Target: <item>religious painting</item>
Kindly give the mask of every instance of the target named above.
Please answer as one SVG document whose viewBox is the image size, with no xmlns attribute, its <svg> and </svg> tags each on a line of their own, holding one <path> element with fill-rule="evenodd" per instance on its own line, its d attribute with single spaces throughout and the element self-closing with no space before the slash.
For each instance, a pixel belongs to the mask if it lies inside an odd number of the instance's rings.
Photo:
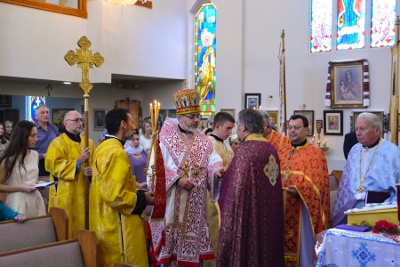
<svg viewBox="0 0 400 267">
<path fill-rule="evenodd" d="M 365 60 L 359 60 L 343 62 L 329 62 L 330 76 L 330 81 L 328 78 L 328 83 L 330 82 L 331 101 L 330 106 L 332 108 L 360 108 L 369 106 L 369 82 L 368 61 L 364 59 Z"/>
<path fill-rule="evenodd" d="M 235 118 L 235 109 L 222 109 L 219 111 L 229 113 L 231 115 Z"/>
<path fill-rule="evenodd" d="M 310 39 L 310 52 L 313 53 L 327 52 L 331 51 L 332 45 L 332 11 L 333 9 L 332 0 L 311 0 L 311 19 L 310 32 L 311 30 L 309 41 Z"/>
<path fill-rule="evenodd" d="M 381 127 L 381 134 L 380 134 L 383 139 L 384 135 L 384 123 L 383 125 L 384 119 L 384 111 L 373 111 L 367 110 L 369 111 L 352 111 L 350 118 L 350 131 L 355 131 L 355 127 L 357 118 L 361 113 L 366 112 L 372 113 L 378 116 L 379 119 L 381 123 L 380 129 Z"/>
<path fill-rule="evenodd" d="M 66 108 L 62 109 L 52 109 L 52 121 L 51 123 L 55 125 L 59 130 L 59 131 L 63 131 L 64 130 L 64 126 L 63 121 L 64 123 L 64 117 L 67 112 L 74 109 L 69 108 Z"/>
<path fill-rule="evenodd" d="M 324 135 L 343 135 L 343 111 L 341 110 L 332 110 L 334 111 L 328 110 L 324 110 L 323 113 L 324 117 L 324 121 L 325 123 L 323 129 L 324 127 Z"/>
<path fill-rule="evenodd" d="M 274 125 L 276 129 L 276 131 L 280 132 L 279 131 L 279 111 L 277 110 L 264 110 L 269 114 L 270 118 L 270 123 Z"/>
<path fill-rule="evenodd" d="M 13 122 L 14 125 L 18 123 L 19 121 L 19 109 L 5 109 L 4 112 L 4 121 L 9 121 Z"/>
<path fill-rule="evenodd" d="M 211 116 L 215 114 L 216 110 L 215 106 L 216 104 L 216 87 L 217 81 L 216 77 L 217 47 L 216 48 L 217 40 L 216 30 L 217 22 L 217 7 L 212 3 L 204 3 L 199 8 L 196 13 L 194 29 L 196 34 L 195 35 L 195 87 L 198 91 L 200 95 L 200 115 L 205 116 Z"/>
<path fill-rule="evenodd" d="M 314 111 L 312 110 L 294 110 L 294 114 L 297 114 L 305 116 L 307 118 L 309 125 L 309 130 L 307 136 L 313 136 L 314 134 Z"/>
<path fill-rule="evenodd" d="M 365 47 L 365 11 L 366 1 L 342 0 L 337 2 L 337 11 L 336 18 L 337 24 L 336 39 L 336 47 L 338 51 L 343 50 L 351 50 L 363 48 Z"/>
<path fill-rule="evenodd" d="M 12 96 L 10 95 L 0 95 L 0 107 L 11 107 L 12 105 Z"/>
<path fill-rule="evenodd" d="M 106 110 L 104 109 L 94 109 L 93 114 L 93 130 L 97 130 L 102 131 L 106 128 L 105 121 Z"/>
<path fill-rule="evenodd" d="M 372 0 L 371 17 L 370 43 L 370 47 L 374 48 L 377 47 L 381 47 L 392 46 L 395 42 L 396 28 L 395 30 L 396 18 L 396 0 Z"/>
<path fill-rule="evenodd" d="M 261 94 L 259 93 L 246 93 L 245 96 L 245 109 L 256 109 L 258 110 L 260 106 L 261 100 Z"/>
</svg>

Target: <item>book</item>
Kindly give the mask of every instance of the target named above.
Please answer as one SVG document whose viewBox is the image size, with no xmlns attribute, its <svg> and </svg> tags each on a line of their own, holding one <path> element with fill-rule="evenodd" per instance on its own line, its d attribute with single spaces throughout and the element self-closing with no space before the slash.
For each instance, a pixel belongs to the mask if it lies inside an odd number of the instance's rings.
<svg viewBox="0 0 400 267">
<path fill-rule="evenodd" d="M 342 225 L 337 225 L 336 228 L 337 229 L 347 230 L 361 232 L 365 232 L 369 231 L 370 227 L 368 226 L 355 226 L 344 224 L 340 224 Z"/>
<path fill-rule="evenodd" d="M 33 186 L 36 188 L 45 187 L 49 187 L 54 185 L 57 184 L 57 181 L 53 181 L 55 182 L 44 182 L 38 183 Z"/>
<path fill-rule="evenodd" d="M 382 203 L 389 198 L 390 198 L 390 192 L 385 192 L 371 191 L 367 191 L 366 194 L 366 200 L 365 202 L 366 204 L 371 203 Z"/>
</svg>

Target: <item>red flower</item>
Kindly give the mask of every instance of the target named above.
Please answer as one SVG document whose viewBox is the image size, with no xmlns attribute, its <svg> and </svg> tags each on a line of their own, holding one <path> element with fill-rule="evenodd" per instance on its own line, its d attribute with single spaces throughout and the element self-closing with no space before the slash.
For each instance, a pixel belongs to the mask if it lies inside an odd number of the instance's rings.
<svg viewBox="0 0 400 267">
<path fill-rule="evenodd" d="M 373 233 L 377 233 L 382 232 L 392 234 L 400 233 L 399 232 L 397 228 L 399 227 L 397 225 L 386 221 L 387 220 L 380 220 L 376 222 L 373 228 Z"/>
</svg>

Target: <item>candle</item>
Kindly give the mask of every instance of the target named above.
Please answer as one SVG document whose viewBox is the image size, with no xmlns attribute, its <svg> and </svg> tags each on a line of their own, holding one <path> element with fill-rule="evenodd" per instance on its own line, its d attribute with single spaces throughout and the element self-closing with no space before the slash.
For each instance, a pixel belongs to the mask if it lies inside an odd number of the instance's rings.
<svg viewBox="0 0 400 267">
<path fill-rule="evenodd" d="M 150 112 L 151 122 L 153 122 L 153 107 L 151 102 L 150 104 Z"/>
<path fill-rule="evenodd" d="M 325 141 L 323 143 L 323 147 L 326 147 L 326 138 Z"/>
</svg>

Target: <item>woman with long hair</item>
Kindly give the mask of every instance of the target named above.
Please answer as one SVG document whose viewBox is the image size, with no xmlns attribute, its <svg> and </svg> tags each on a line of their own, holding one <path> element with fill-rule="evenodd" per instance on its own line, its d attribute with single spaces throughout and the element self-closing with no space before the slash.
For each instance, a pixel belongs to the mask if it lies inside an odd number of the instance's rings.
<svg viewBox="0 0 400 267">
<path fill-rule="evenodd" d="M 146 166 L 147 162 L 147 155 L 144 149 L 140 146 L 139 141 L 139 134 L 136 130 L 131 140 L 127 140 L 125 143 L 124 148 L 128 156 L 132 169 L 132 173 L 135 175 L 138 189 L 147 189 L 147 179 L 143 171 Z"/>
<path fill-rule="evenodd" d="M 3 154 L 7 145 L 8 141 L 5 137 L 5 128 L 4 123 L 0 123 L 0 157 Z"/>
<path fill-rule="evenodd" d="M 151 134 L 152 136 L 152 124 L 150 120 L 151 119 L 146 119 L 143 121 L 142 128 L 142 136 L 140 136 L 140 146 L 143 147 L 143 148 L 147 154 L 148 156 L 150 152 L 150 148 L 152 139 Z"/>
<path fill-rule="evenodd" d="M 42 196 L 34 185 L 38 182 L 38 166 L 39 156 L 37 152 L 33 150 L 34 146 L 38 140 L 37 135 L 37 130 L 34 123 L 24 120 L 18 123 L 13 131 L 9 142 L 3 154 L 0 158 L 0 192 L 4 192 L 9 193 L 5 204 L 12 209 L 20 213 L 25 214 L 27 218 L 45 215 L 46 213 L 44 202 Z"/>
</svg>

